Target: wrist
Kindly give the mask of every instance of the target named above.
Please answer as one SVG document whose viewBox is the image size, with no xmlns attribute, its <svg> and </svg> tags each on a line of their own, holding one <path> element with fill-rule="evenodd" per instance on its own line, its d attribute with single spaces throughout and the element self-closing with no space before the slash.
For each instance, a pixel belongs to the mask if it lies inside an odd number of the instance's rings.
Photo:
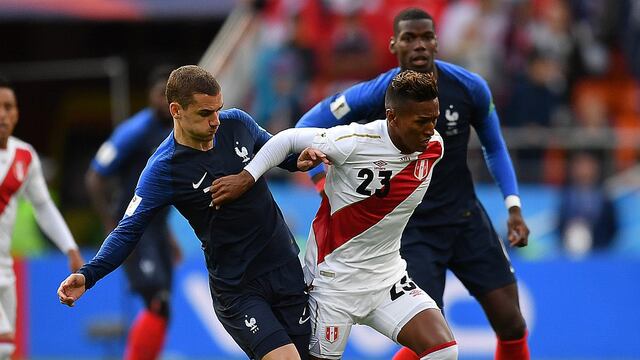
<svg viewBox="0 0 640 360">
<path fill-rule="evenodd" d="M 511 210 L 512 209 L 517 208 L 519 212 L 521 206 L 521 202 L 519 196 L 515 195 L 508 195 L 504 200 L 505 206 L 510 212 Z"/>
</svg>

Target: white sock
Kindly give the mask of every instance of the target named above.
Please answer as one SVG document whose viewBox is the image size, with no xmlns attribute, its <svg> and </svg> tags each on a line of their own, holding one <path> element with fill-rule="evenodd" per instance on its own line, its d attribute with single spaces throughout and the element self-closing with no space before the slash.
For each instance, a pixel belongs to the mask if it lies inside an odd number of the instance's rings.
<svg viewBox="0 0 640 360">
<path fill-rule="evenodd" d="M 15 349 L 15 345 L 11 343 L 0 343 L 0 360 L 10 360 L 13 353 Z"/>
<path fill-rule="evenodd" d="M 458 346 L 456 342 L 451 345 L 433 352 L 429 353 L 421 358 L 421 360 L 458 360 Z"/>
</svg>

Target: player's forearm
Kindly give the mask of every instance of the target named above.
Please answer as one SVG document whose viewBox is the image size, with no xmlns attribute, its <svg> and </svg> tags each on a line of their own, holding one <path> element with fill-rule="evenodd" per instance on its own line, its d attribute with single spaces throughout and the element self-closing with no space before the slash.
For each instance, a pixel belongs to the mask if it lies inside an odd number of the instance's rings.
<svg viewBox="0 0 640 360">
<path fill-rule="evenodd" d="M 56 208 L 51 199 L 41 203 L 34 204 L 35 216 L 37 222 L 43 231 L 63 253 L 67 254 L 71 250 L 78 248 L 68 227 L 58 209 Z"/>
<path fill-rule="evenodd" d="M 110 231 L 115 224 L 115 220 L 109 210 L 110 208 L 110 204 L 108 195 L 109 191 L 106 180 L 102 176 L 92 169 L 89 169 L 85 176 L 85 186 L 94 210 L 97 212 L 106 231 Z"/>
<path fill-rule="evenodd" d="M 270 169 L 276 166 L 284 161 L 290 153 L 296 153 L 300 152 L 311 145 L 314 138 L 319 129 L 312 128 L 296 129 L 286 129 L 279 133 L 269 140 L 260 150 L 249 164 L 245 168 L 256 181 L 259 178 Z"/>
<path fill-rule="evenodd" d="M 483 123 L 482 127 L 475 127 L 483 147 L 483 153 L 490 172 L 500 188 L 505 199 L 511 195 L 519 195 L 516 177 L 512 162 L 500 130 L 499 121 L 494 111 Z"/>
</svg>

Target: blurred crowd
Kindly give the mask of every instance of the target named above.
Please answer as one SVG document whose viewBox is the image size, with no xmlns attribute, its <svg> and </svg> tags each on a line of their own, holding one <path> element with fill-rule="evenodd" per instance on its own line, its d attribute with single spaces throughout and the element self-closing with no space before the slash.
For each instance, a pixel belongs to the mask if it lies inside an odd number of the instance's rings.
<svg viewBox="0 0 640 360">
<path fill-rule="evenodd" d="M 415 6 L 425 9 L 434 17 L 439 41 L 439 58 L 462 66 L 483 76 L 490 85 L 520 181 L 559 185 L 568 182 L 568 159 L 577 151 L 587 151 L 596 158 L 602 171 L 608 176 L 636 165 L 640 148 L 636 140 L 640 134 L 640 28 L 640 1 L 572 0 L 435 0 L 425 1 L 267 0 L 257 2 L 262 14 L 263 27 L 254 100 L 250 107 L 261 124 L 273 132 L 292 126 L 305 111 L 328 94 L 398 65 L 388 49 L 393 17 L 402 7 Z"/>
<path fill-rule="evenodd" d="M 294 125 L 303 113 L 325 96 L 398 65 L 396 59 L 388 50 L 393 18 L 401 9 L 412 6 L 424 8 L 434 17 L 439 43 L 439 58 L 462 66 L 481 75 L 489 83 L 520 182 L 560 186 L 557 226 L 559 245 L 571 254 L 582 255 L 593 249 L 604 249 L 614 242 L 618 226 L 618 219 L 611 195 L 604 185 L 605 180 L 635 169 L 640 153 L 640 47 L 640 0 L 432 0 L 428 1 L 392 0 L 305 0 L 266 0 L 254 2 L 261 14 L 262 26 L 254 95 L 248 107 L 262 125 L 273 133 Z M 484 165 L 481 149 L 476 146 L 468 158 L 477 181 L 492 182 Z"/>
</svg>

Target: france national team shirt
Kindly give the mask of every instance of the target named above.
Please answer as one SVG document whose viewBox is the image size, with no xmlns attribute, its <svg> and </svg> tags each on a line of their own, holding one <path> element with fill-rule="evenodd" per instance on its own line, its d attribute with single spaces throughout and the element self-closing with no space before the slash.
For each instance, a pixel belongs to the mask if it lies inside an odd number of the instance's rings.
<svg viewBox="0 0 640 360">
<path fill-rule="evenodd" d="M 440 114 L 436 128 L 443 138 L 446 151 L 443 159 L 435 169 L 431 183 L 423 201 L 415 211 L 410 223 L 421 225 L 438 225 L 461 223 L 474 209 L 477 201 L 470 172 L 467 165 L 467 155 L 470 126 L 474 127 L 482 143 L 485 159 L 505 198 L 509 195 L 518 195 L 518 190 L 513 167 L 500 131 L 500 126 L 488 85 L 481 77 L 458 66 L 441 61 L 436 61 L 437 83 L 439 92 Z M 385 118 L 384 96 L 387 88 L 393 77 L 400 72 L 400 68 L 395 68 L 369 81 L 357 84 L 320 102 L 300 119 L 296 127 L 330 127 L 354 122 L 369 121 Z"/>
<path fill-rule="evenodd" d="M 133 194 L 140 173 L 144 168 L 149 158 L 170 132 L 174 126 L 172 120 L 164 121 L 158 120 L 152 108 L 145 108 L 120 124 L 114 131 L 110 138 L 101 146 L 91 163 L 91 168 L 99 174 L 105 177 L 116 176 L 121 193 L 117 194 L 116 205 L 114 212 L 115 218 L 120 218 L 124 213 Z"/>
<path fill-rule="evenodd" d="M 96 256 L 79 271 L 85 276 L 87 289 L 121 264 L 132 251 L 144 230 L 156 212 L 169 205 L 173 205 L 189 222 L 201 242 L 209 273 L 211 290 L 214 295 L 222 290 L 232 290 L 243 283 L 280 266 L 297 256 L 299 250 L 270 192 L 264 179 L 258 180 L 252 188 L 232 203 L 223 206 L 218 210 L 209 206 L 211 202 L 210 186 L 214 179 L 224 176 L 239 173 L 271 135 L 257 125 L 249 115 L 237 108 L 219 112 L 220 125 L 214 139 L 214 147 L 207 151 L 200 151 L 177 143 L 172 132 L 152 156 L 140 176 L 134 195 L 117 227 L 107 238 Z M 290 157 L 288 161 L 280 165 L 290 170 L 295 170 L 295 157 Z"/>
</svg>

